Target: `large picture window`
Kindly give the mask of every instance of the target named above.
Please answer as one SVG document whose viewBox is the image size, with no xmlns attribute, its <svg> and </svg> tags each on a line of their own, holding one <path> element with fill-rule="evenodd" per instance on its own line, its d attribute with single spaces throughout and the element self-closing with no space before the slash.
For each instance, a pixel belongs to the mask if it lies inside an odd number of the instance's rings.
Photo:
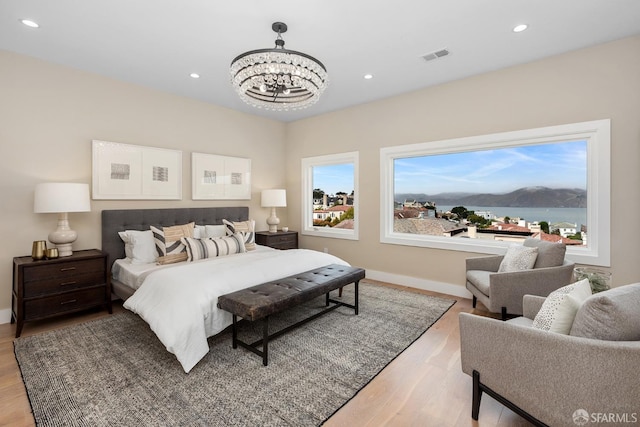
<svg viewBox="0 0 640 427">
<path fill-rule="evenodd" d="M 302 234 L 329 237 L 358 240 L 358 152 L 346 153 L 312 157 L 302 159 L 302 204 L 303 223 Z"/>
<path fill-rule="evenodd" d="M 610 120 L 588 122 L 466 138 L 385 148 L 381 149 L 382 196 L 381 201 L 381 242 L 387 243 L 486 253 L 502 253 L 508 244 L 521 241 L 528 237 L 567 244 L 567 257 L 578 263 L 608 266 L 610 261 Z"/>
</svg>

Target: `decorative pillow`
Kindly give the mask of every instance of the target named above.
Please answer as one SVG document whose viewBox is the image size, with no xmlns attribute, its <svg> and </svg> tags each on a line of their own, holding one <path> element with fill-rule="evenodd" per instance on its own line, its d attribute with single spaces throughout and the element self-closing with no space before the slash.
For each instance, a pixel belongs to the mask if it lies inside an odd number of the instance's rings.
<svg viewBox="0 0 640 427">
<path fill-rule="evenodd" d="M 165 227 L 161 230 L 159 228 L 152 226 L 150 228 L 153 233 L 156 249 L 158 255 L 157 264 L 167 264 L 186 261 L 187 257 L 186 248 L 180 239 L 184 237 L 193 237 L 195 223 L 192 222 L 188 224 Z"/>
<path fill-rule="evenodd" d="M 227 227 L 223 224 L 219 225 L 195 225 L 194 233 L 193 237 L 198 239 L 209 238 L 223 237 L 227 235 L 226 232 Z"/>
<path fill-rule="evenodd" d="M 566 250 L 566 246 L 565 244 L 549 242 L 533 238 L 526 238 L 522 246 L 529 247 L 534 247 L 538 248 L 538 253 L 534 267 L 535 268 L 540 268 L 560 266 L 563 264 Z"/>
<path fill-rule="evenodd" d="M 564 334 L 569 334 L 577 312 L 583 302 L 591 296 L 591 287 L 588 280 L 584 279 L 556 290 L 549 294 L 538 313 L 534 318 L 532 326 L 538 329 Z"/>
<path fill-rule="evenodd" d="M 234 234 L 236 235 L 214 238 L 197 239 L 193 238 L 182 238 L 181 241 L 185 246 L 187 251 L 188 261 L 194 261 L 209 258 L 241 253 L 246 253 L 243 236 L 238 233 Z"/>
<path fill-rule="evenodd" d="M 499 267 L 498 272 L 512 272 L 530 269 L 534 266 L 539 248 L 530 248 L 519 245 L 514 245 L 509 247 Z"/>
<path fill-rule="evenodd" d="M 227 235 L 230 236 L 239 233 L 243 236 L 245 247 L 247 251 L 255 250 L 255 221 L 251 220 L 240 222 L 233 222 L 223 219 L 223 223 L 227 229 Z"/>
<path fill-rule="evenodd" d="M 614 341 L 640 341 L 640 282 L 630 285 L 622 286 L 592 295 L 582 304 L 577 313 L 570 331 L 570 335 L 594 339 Z"/>
<path fill-rule="evenodd" d="M 134 230 L 127 230 L 119 233 L 118 234 L 125 244 L 125 253 L 127 258 L 131 260 L 132 264 L 140 264 L 155 263 L 157 257 L 154 239 L 151 230 L 142 231 Z"/>
</svg>

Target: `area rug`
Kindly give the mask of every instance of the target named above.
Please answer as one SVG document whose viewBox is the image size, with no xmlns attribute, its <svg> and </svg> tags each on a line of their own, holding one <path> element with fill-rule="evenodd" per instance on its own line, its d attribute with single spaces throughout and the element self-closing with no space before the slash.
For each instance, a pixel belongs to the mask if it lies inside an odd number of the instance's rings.
<svg viewBox="0 0 640 427">
<path fill-rule="evenodd" d="M 145 322 L 132 313 L 126 312 L 62 329 L 16 339 L 14 346 L 37 426 L 319 426 L 348 401 L 389 363 L 418 338 L 453 305 L 455 301 L 368 283 L 360 282 L 360 313 L 356 317 L 351 309 L 341 307 L 278 338 L 269 343 L 269 365 L 264 368 L 260 357 L 242 348 L 232 349 L 230 332 L 224 332 L 209 339 L 210 351 L 189 374 L 185 374 L 175 357 L 167 352 Z M 322 297 L 300 307 L 270 318 L 270 329 L 274 331 L 325 307 Z M 259 336 L 261 322 L 247 323 L 238 331 L 243 340 L 252 334 Z M 347 286 L 342 298 L 349 302 L 353 299 L 352 286 Z"/>
</svg>

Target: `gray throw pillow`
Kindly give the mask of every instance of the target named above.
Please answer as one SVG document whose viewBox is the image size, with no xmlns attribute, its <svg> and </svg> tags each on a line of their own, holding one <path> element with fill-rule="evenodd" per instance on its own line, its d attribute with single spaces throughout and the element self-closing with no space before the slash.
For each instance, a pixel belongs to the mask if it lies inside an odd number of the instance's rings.
<svg viewBox="0 0 640 427">
<path fill-rule="evenodd" d="M 559 243 L 554 243 L 532 238 L 526 238 L 522 246 L 529 247 L 533 247 L 538 248 L 538 253 L 534 267 L 535 268 L 540 268 L 561 266 L 563 264 L 566 250 L 566 245 Z"/>
<path fill-rule="evenodd" d="M 640 282 L 612 289 L 592 295 L 582 305 L 576 315 L 569 335 L 594 339 L 614 341 L 640 341 Z"/>
</svg>

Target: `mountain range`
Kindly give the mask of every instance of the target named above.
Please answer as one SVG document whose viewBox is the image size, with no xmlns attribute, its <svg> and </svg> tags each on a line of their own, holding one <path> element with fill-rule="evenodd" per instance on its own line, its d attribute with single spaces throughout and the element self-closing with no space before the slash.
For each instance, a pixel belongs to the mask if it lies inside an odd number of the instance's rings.
<svg viewBox="0 0 640 427">
<path fill-rule="evenodd" d="M 407 200 L 415 200 L 419 202 L 431 202 L 437 205 L 454 206 L 510 207 L 535 207 L 558 208 L 587 208 L 587 191 L 582 189 L 554 189 L 540 186 L 520 188 L 511 192 L 502 194 L 484 193 L 441 193 L 433 195 L 429 195 L 422 193 L 400 193 L 395 195 L 395 201 L 401 203 Z"/>
</svg>

